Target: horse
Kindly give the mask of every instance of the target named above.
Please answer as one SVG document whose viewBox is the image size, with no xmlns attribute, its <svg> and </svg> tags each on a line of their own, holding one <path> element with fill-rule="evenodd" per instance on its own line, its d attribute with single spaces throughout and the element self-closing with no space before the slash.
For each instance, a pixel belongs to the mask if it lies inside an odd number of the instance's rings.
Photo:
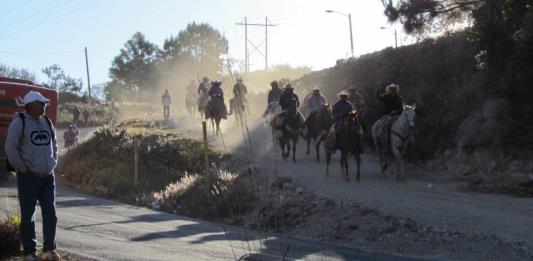
<svg viewBox="0 0 533 261">
<path fill-rule="evenodd" d="M 209 103 L 209 96 L 206 94 L 202 94 L 198 99 L 197 101 L 198 111 L 203 119 L 204 115 L 205 117 L 208 101 Z"/>
<path fill-rule="evenodd" d="M 316 142 L 316 161 L 319 162 L 320 160 L 320 145 L 322 141 L 324 141 L 330 128 L 332 124 L 331 110 L 329 104 L 324 104 L 315 114 L 312 120 L 309 119 L 306 121 L 307 133 L 304 137 L 307 142 L 307 149 L 306 154 L 309 155 L 310 153 L 310 144 L 312 139 Z"/>
<path fill-rule="evenodd" d="M 281 111 L 281 106 L 279 106 L 279 102 L 275 101 L 274 101 L 269 104 L 268 104 L 266 109 L 263 115 L 263 117 L 265 120 L 266 124 L 271 124 L 272 122 Z"/>
<path fill-rule="evenodd" d="M 289 110 L 278 115 L 272 123 L 273 131 L 274 134 L 276 132 L 276 128 L 281 128 L 281 134 L 277 138 L 279 142 L 280 147 L 282 151 L 282 158 L 285 159 L 289 157 L 290 152 L 292 147 L 292 159 L 295 164 L 296 160 L 295 157 L 296 146 L 300 132 L 300 122 L 298 112 L 295 107 L 290 109 Z"/>
<path fill-rule="evenodd" d="M 240 99 L 237 97 L 233 97 L 233 98 L 229 100 L 229 102 L 230 110 L 229 115 L 234 114 L 236 121 L 239 122 L 242 120 L 245 115 L 244 114 L 246 113 L 245 108 L 245 102 Z"/>
<path fill-rule="evenodd" d="M 194 118 L 195 114 L 195 106 L 197 106 L 198 98 L 198 94 L 195 92 L 189 92 L 186 94 L 185 105 L 186 105 L 186 109 L 190 117 L 190 118 Z"/>
<path fill-rule="evenodd" d="M 329 175 L 329 165 L 331 158 L 331 156 L 337 148 L 341 153 L 340 162 L 342 174 L 344 175 L 347 182 L 349 182 L 348 157 L 350 154 L 354 155 L 357 167 L 356 181 L 360 182 L 360 170 L 361 158 L 360 154 L 362 153 L 364 144 L 363 141 L 363 132 L 358 117 L 358 110 L 354 110 L 347 114 L 339 124 L 336 136 L 334 150 L 330 148 L 326 148 L 326 175 Z"/>
<path fill-rule="evenodd" d="M 414 142 L 415 126 L 415 118 L 416 114 L 415 111 L 416 105 L 408 106 L 410 105 L 404 105 L 404 110 L 398 118 L 393 122 L 389 132 L 385 133 L 387 135 L 380 135 L 384 128 L 383 123 L 383 119 L 378 120 L 372 127 L 372 134 L 375 146 L 377 150 L 380 159 L 381 173 L 383 176 L 388 166 L 386 156 L 387 149 L 390 149 L 397 161 L 397 172 L 396 179 L 404 179 L 405 176 L 404 171 L 403 157 L 409 145 Z M 386 139 L 381 137 L 386 136 Z"/>
<path fill-rule="evenodd" d="M 211 119 L 211 123 L 213 127 L 215 134 L 217 135 L 221 134 L 220 125 L 221 120 L 226 118 L 227 117 L 227 113 L 223 97 L 221 96 L 215 96 L 217 97 L 212 97 L 210 101 L 209 102 L 209 110 L 206 110 L 206 119 Z"/>
</svg>

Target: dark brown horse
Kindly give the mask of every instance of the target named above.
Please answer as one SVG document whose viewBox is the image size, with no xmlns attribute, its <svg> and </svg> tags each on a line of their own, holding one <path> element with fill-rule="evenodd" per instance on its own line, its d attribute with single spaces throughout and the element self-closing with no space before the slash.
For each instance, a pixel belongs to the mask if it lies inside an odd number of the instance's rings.
<svg viewBox="0 0 533 261">
<path fill-rule="evenodd" d="M 358 183 L 360 180 L 360 167 L 361 159 L 360 155 L 363 149 L 363 135 L 362 128 L 359 122 L 357 111 L 351 111 L 339 124 L 336 135 L 335 150 L 331 151 L 326 148 L 326 175 L 329 175 L 329 164 L 331 159 L 331 155 L 335 152 L 336 149 L 340 150 L 341 154 L 340 162 L 342 174 L 344 175 L 347 182 L 349 181 L 348 158 L 350 154 L 354 155 L 357 166 L 357 174 L 356 179 Z"/>
<path fill-rule="evenodd" d="M 329 104 L 324 104 L 318 112 L 308 118 L 306 122 L 307 132 L 304 137 L 307 142 L 307 149 L 306 154 L 309 155 L 310 153 L 310 146 L 311 140 L 315 140 L 316 158 L 316 162 L 320 161 L 320 145 L 322 141 L 324 141 L 331 126 L 332 122 L 331 112 Z"/>
<path fill-rule="evenodd" d="M 221 120 L 226 118 L 227 116 L 227 111 L 225 106 L 223 97 L 222 96 L 219 96 L 215 97 L 211 97 L 213 98 L 209 101 L 208 110 L 206 110 L 206 119 L 211 119 L 211 121 L 214 131 L 216 135 L 221 134 L 220 125 Z"/>
<path fill-rule="evenodd" d="M 293 162 L 296 162 L 295 157 L 296 146 L 300 132 L 300 125 L 301 125 L 296 108 L 296 106 L 283 113 L 278 115 L 272 124 L 273 128 L 281 128 L 281 135 L 277 138 L 282 151 L 282 155 L 283 159 L 287 159 L 292 148 L 292 158 Z"/>
</svg>

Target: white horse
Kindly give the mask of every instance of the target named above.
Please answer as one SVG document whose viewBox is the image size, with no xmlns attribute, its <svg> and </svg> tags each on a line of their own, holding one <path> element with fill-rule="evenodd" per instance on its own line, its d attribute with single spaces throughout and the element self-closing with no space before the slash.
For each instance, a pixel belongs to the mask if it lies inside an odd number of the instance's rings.
<svg viewBox="0 0 533 261">
<path fill-rule="evenodd" d="M 387 168 L 387 164 L 386 153 L 388 149 L 390 149 L 397 161 L 397 179 L 402 179 L 405 177 L 404 172 L 403 156 L 409 144 L 414 143 L 415 125 L 415 118 L 416 114 L 415 111 L 416 105 L 408 106 L 410 105 L 404 105 L 404 111 L 392 125 L 390 131 L 390 138 L 387 132 L 386 135 L 388 138 L 384 139 L 380 137 L 380 133 L 383 127 L 383 119 L 378 120 L 372 127 L 372 134 L 375 146 L 380 159 L 381 170 L 381 174 L 384 175 Z"/>
</svg>

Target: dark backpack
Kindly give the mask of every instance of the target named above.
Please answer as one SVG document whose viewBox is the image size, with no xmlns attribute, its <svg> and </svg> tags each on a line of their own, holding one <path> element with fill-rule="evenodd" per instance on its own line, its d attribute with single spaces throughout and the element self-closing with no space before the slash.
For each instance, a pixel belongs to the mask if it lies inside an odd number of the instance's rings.
<svg viewBox="0 0 533 261">
<path fill-rule="evenodd" d="M 22 140 L 24 136 L 25 126 L 25 115 L 23 112 L 19 112 L 18 115 L 18 116 L 21 120 L 22 121 L 21 136 L 19 140 L 19 146 L 22 142 Z M 50 119 L 46 116 L 44 116 L 50 128 L 51 132 L 51 141 L 53 142 L 55 138 L 55 131 Z M 9 162 L 9 161 L 6 156 L 6 167 L 8 172 L 14 172 L 16 171 Z"/>
</svg>

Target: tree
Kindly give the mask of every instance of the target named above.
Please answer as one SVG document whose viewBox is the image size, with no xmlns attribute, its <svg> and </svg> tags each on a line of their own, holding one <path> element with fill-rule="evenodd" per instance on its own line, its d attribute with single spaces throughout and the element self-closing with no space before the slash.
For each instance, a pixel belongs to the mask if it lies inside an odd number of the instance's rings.
<svg viewBox="0 0 533 261">
<path fill-rule="evenodd" d="M 147 41 L 142 33 L 138 32 L 133 35 L 131 39 L 126 42 L 124 48 L 120 49 L 120 54 L 114 58 L 110 72 L 110 76 L 115 84 L 121 85 L 125 88 L 136 93 L 145 93 L 153 86 L 152 71 L 154 63 L 157 59 L 160 51 L 157 46 Z"/>
<path fill-rule="evenodd" d="M 12 67 L 2 64 L 0 64 L 0 77 L 4 77 L 13 78 L 32 81 L 32 82 L 36 82 L 36 78 L 35 74 L 26 69 Z"/>
<path fill-rule="evenodd" d="M 83 84 L 82 80 L 79 78 L 74 78 L 65 74 L 62 68 L 57 64 L 52 65 L 42 69 L 42 72 L 48 77 L 48 81 L 43 83 L 43 85 L 49 88 L 56 89 L 60 92 L 67 92 L 75 94 L 80 94 Z"/>
<path fill-rule="evenodd" d="M 172 60 L 179 65 L 191 68 L 194 74 L 198 73 L 214 77 L 222 74 L 224 67 L 224 55 L 226 55 L 228 50 L 228 41 L 220 32 L 208 24 L 204 23 L 198 24 L 194 22 L 187 25 L 186 29 L 180 32 L 177 37 L 171 37 L 164 42 L 162 53 L 163 59 Z"/>
<path fill-rule="evenodd" d="M 497 82 L 506 72 L 507 66 L 517 50 L 517 36 L 523 27 L 527 12 L 531 12 L 533 5 L 531 0 L 381 0 L 385 7 L 385 14 L 391 22 L 398 22 L 402 23 L 407 33 L 422 34 L 431 29 L 444 30 L 450 25 L 462 22 L 472 25 L 466 29 L 480 45 L 479 57 L 482 65 L 486 65 L 488 82 L 503 85 Z"/>
</svg>

